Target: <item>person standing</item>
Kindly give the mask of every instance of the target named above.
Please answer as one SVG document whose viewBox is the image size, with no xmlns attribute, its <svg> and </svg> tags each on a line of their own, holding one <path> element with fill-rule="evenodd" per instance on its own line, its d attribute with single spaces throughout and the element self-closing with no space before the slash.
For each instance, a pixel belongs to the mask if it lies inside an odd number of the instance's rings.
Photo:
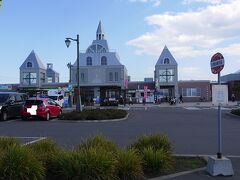
<svg viewBox="0 0 240 180">
<path fill-rule="evenodd" d="M 182 93 L 179 98 L 179 102 L 182 103 L 183 103 L 183 100 Z"/>
<path fill-rule="evenodd" d="M 132 104 L 133 106 L 132 97 L 130 95 L 129 100 L 129 105 L 131 105 Z"/>
<path fill-rule="evenodd" d="M 232 102 L 235 102 L 235 94 L 232 94 L 231 98 Z"/>
</svg>

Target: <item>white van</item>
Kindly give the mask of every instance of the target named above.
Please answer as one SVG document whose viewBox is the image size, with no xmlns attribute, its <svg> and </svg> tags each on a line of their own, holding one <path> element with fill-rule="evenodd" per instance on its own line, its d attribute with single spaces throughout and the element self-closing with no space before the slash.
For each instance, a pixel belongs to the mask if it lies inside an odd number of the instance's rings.
<svg viewBox="0 0 240 180">
<path fill-rule="evenodd" d="M 52 99 L 62 107 L 63 107 L 64 101 L 64 96 L 63 92 L 59 92 L 59 90 L 57 89 L 50 89 L 52 90 L 48 90 L 48 97 Z"/>
</svg>

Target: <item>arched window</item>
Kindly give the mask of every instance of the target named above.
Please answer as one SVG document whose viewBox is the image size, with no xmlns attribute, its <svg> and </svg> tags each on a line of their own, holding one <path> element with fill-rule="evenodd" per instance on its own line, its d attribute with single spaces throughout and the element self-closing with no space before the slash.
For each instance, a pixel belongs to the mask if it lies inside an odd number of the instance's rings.
<svg viewBox="0 0 240 180">
<path fill-rule="evenodd" d="M 31 62 L 27 62 L 27 66 L 28 68 L 32 67 L 32 63 Z"/>
<path fill-rule="evenodd" d="M 101 59 L 101 65 L 107 65 L 107 57 L 106 56 L 102 56 Z"/>
<path fill-rule="evenodd" d="M 169 64 L 169 59 L 167 58 L 164 59 L 164 64 Z"/>
<path fill-rule="evenodd" d="M 93 65 L 92 64 L 92 58 L 91 57 L 87 57 L 86 61 L 86 65 L 89 66 Z"/>
</svg>

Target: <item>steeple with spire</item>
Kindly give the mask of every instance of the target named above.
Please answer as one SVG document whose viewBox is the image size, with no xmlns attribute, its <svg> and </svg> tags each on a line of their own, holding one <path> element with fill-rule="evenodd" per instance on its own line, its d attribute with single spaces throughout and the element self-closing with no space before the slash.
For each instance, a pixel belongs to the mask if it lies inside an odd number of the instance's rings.
<svg viewBox="0 0 240 180">
<path fill-rule="evenodd" d="M 104 40 L 104 32 L 102 26 L 101 19 L 100 21 L 97 29 L 96 36 L 96 40 Z"/>
</svg>

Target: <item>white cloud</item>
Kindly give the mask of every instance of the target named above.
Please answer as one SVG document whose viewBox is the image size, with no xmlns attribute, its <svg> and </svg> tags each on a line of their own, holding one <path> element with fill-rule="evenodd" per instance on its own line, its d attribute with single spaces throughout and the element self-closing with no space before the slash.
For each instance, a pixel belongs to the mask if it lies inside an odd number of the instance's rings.
<svg viewBox="0 0 240 180">
<path fill-rule="evenodd" d="M 209 75 L 211 76 L 210 72 L 210 68 L 206 70 L 206 69 L 204 70 L 198 67 L 193 66 L 189 66 L 187 67 L 180 67 L 178 68 L 179 80 L 207 80 L 209 79 Z M 211 78 L 212 80 L 212 77 Z"/>
<path fill-rule="evenodd" d="M 240 44 L 236 40 L 240 39 L 240 25 L 239 21 L 240 17 L 240 0 L 234 0 L 226 4 L 212 5 L 200 10 L 193 12 L 170 13 L 158 14 L 147 17 L 145 19 L 148 24 L 155 28 L 151 31 L 144 34 L 134 39 L 127 42 L 127 44 L 135 47 L 138 49 L 134 52 L 139 55 L 143 54 L 160 55 L 161 51 L 165 44 L 167 44 L 171 51 L 178 57 L 189 57 L 191 58 L 199 56 L 208 55 L 213 52 L 219 50 L 236 55 L 240 55 Z"/>
<path fill-rule="evenodd" d="M 130 2 L 135 2 L 148 3 L 152 3 L 154 7 L 160 6 L 161 2 L 161 0 L 130 0 Z"/>
</svg>

